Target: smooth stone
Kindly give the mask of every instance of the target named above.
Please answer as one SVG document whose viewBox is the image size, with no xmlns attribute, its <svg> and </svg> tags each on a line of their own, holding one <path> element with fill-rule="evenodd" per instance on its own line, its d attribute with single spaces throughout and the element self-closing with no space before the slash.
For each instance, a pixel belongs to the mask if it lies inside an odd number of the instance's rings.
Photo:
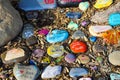
<svg viewBox="0 0 120 80">
<path fill-rule="evenodd" d="M 99 52 L 103 52 L 107 50 L 108 49 L 104 46 L 99 44 L 94 44 L 92 48 L 94 52 L 97 52 L 95 53 Z"/>
<path fill-rule="evenodd" d="M 79 28 L 78 24 L 77 24 L 72 21 L 68 24 L 68 29 L 74 30 L 78 30 L 78 26 Z"/>
<path fill-rule="evenodd" d="M 72 36 L 72 39 L 78 39 L 82 38 L 82 40 L 85 36 L 84 32 L 83 32 L 79 30 L 78 30 L 74 32 Z"/>
<path fill-rule="evenodd" d="M 65 61 L 69 63 L 75 63 L 73 62 L 77 59 L 76 58 L 74 54 L 70 54 L 70 53 L 65 56 Z"/>
<path fill-rule="evenodd" d="M 54 66 L 48 65 L 50 66 L 47 66 L 41 75 L 41 77 L 42 79 L 55 78 L 56 76 L 61 74 L 62 66 L 57 65 L 59 66 Z"/>
<path fill-rule="evenodd" d="M 41 35 L 45 35 L 46 36 L 49 32 L 49 30 L 47 29 L 42 29 L 38 31 L 38 34 Z"/>
<path fill-rule="evenodd" d="M 42 62 L 43 63 L 50 63 L 51 61 L 50 57 L 43 57 Z"/>
<path fill-rule="evenodd" d="M 85 11 L 89 8 L 90 4 L 87 0 L 86 2 L 83 2 L 79 3 L 79 9 L 83 11 Z"/>
<path fill-rule="evenodd" d="M 26 66 L 21 64 L 15 64 L 14 68 L 13 69 L 13 73 L 17 80 L 37 80 L 35 79 L 39 76 L 40 72 L 39 68 L 37 66 L 33 65 Z"/>
<path fill-rule="evenodd" d="M 90 78 L 81 78 L 78 80 L 93 80 Z"/>
<path fill-rule="evenodd" d="M 108 22 L 109 15 L 112 13 L 119 12 L 120 12 L 120 2 L 117 2 L 116 4 L 103 11 L 98 11 L 95 13 L 96 14 L 91 17 L 91 21 L 98 24 L 102 24 Z"/>
<path fill-rule="evenodd" d="M 54 61 L 57 63 L 61 62 L 64 57 L 64 55 L 59 57 Z"/>
<path fill-rule="evenodd" d="M 110 76 L 111 80 L 119 80 L 120 78 L 120 74 L 115 73 L 111 73 Z"/>
<path fill-rule="evenodd" d="M 113 52 L 109 54 L 109 62 L 114 65 L 119 66 L 120 66 L 120 51 L 113 51 Z"/>
<path fill-rule="evenodd" d="M 111 26 L 119 26 L 120 24 L 120 13 L 118 12 L 116 13 L 114 13 L 110 14 L 109 19 L 108 21 Z"/>
<path fill-rule="evenodd" d="M 7 51 L 2 54 L 1 55 L 1 56 L 3 63 L 8 64 L 16 63 L 24 61 L 28 56 L 28 53 L 26 52 L 27 51 L 21 48 L 13 48 Z"/>
<path fill-rule="evenodd" d="M 95 8 L 99 9 L 103 8 L 108 7 L 113 3 L 113 0 L 97 0 L 94 6 Z"/>
<path fill-rule="evenodd" d="M 79 12 L 67 12 L 66 15 L 67 18 L 76 19 L 77 19 L 81 18 L 82 14 Z"/>
<path fill-rule="evenodd" d="M 28 24 L 24 24 L 24 28 L 22 34 L 22 38 L 26 39 L 31 37 L 32 35 L 33 37 L 34 31 L 34 26 L 32 24 L 26 23 Z"/>
<path fill-rule="evenodd" d="M 93 36 L 89 38 L 91 42 L 96 42 L 97 38 L 98 37 Z"/>
<path fill-rule="evenodd" d="M 60 45 L 53 45 L 49 46 L 47 50 L 47 54 L 52 57 L 55 58 L 62 56 L 64 53 L 64 47 Z"/>
<path fill-rule="evenodd" d="M 70 45 L 70 47 L 71 51 L 75 53 L 75 54 L 80 53 L 85 53 L 87 51 L 87 47 L 86 43 L 78 40 L 74 40 Z"/>
<path fill-rule="evenodd" d="M 100 63 L 104 62 L 103 61 L 103 58 L 100 56 L 99 56 L 95 59 Z"/>
<path fill-rule="evenodd" d="M 31 12 L 26 12 L 26 14 L 25 14 L 27 19 L 30 20 L 37 19 L 37 18 L 39 14 L 37 11 L 29 11 Z"/>
<path fill-rule="evenodd" d="M 29 60 L 29 64 L 32 65 L 37 65 L 37 63 L 33 60 Z"/>
<path fill-rule="evenodd" d="M 90 21 L 88 20 L 84 20 L 81 22 L 81 26 L 85 27 L 89 25 L 90 23 Z"/>
<path fill-rule="evenodd" d="M 65 41 L 68 37 L 69 35 L 67 31 L 65 30 L 59 30 L 55 29 L 57 30 L 53 30 L 51 33 L 47 34 L 46 38 L 47 42 L 52 43 L 60 42 Z"/>
<path fill-rule="evenodd" d="M 19 34 L 22 29 L 22 27 L 23 23 L 19 13 L 11 4 L 12 3 L 8 0 L 0 0 L 0 47 L 6 44 L 13 39 Z"/>
<path fill-rule="evenodd" d="M 78 57 L 78 58 L 82 64 L 87 64 L 90 60 L 89 56 L 88 56 L 84 54 L 80 54 Z"/>
<path fill-rule="evenodd" d="M 32 36 L 26 39 L 26 44 L 29 46 L 35 45 L 37 42 L 37 38 L 34 36 Z"/>
<path fill-rule="evenodd" d="M 38 48 L 34 50 L 32 54 L 32 56 L 37 57 L 35 58 L 39 58 L 43 56 L 44 56 L 45 52 L 44 50 Z"/>
<path fill-rule="evenodd" d="M 76 77 L 83 76 L 88 74 L 88 71 L 84 68 L 72 68 L 69 73 L 70 77 Z"/>
</svg>

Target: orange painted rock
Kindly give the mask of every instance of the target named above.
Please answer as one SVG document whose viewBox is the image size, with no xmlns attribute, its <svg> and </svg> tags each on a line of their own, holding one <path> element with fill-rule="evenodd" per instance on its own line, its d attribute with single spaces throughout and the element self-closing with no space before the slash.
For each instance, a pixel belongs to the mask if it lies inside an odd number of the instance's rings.
<svg viewBox="0 0 120 80">
<path fill-rule="evenodd" d="M 71 48 L 72 52 L 77 53 L 83 53 L 87 51 L 87 47 L 86 43 L 83 42 L 78 40 L 74 40 L 70 45 L 70 50 Z"/>
</svg>

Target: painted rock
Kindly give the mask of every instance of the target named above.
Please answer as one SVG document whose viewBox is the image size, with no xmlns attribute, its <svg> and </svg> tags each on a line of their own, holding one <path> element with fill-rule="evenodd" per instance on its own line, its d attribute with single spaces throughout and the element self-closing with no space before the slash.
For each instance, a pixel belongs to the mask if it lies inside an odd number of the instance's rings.
<svg viewBox="0 0 120 80">
<path fill-rule="evenodd" d="M 95 25 L 97 26 L 90 26 L 89 29 L 90 34 L 94 36 L 101 36 L 101 34 L 99 34 L 99 33 L 107 31 L 111 29 L 112 29 L 112 27 L 108 25 L 103 26 L 99 25 Z"/>
<path fill-rule="evenodd" d="M 72 21 L 68 24 L 68 29 L 75 30 L 77 30 L 79 26 L 77 25 L 79 24 L 77 24 Z"/>
<path fill-rule="evenodd" d="M 45 35 L 46 36 L 49 32 L 49 30 L 47 29 L 42 29 L 38 31 L 38 34 L 41 35 Z"/>
<path fill-rule="evenodd" d="M 61 74 L 62 67 L 60 66 L 52 66 L 50 65 L 46 67 L 41 76 L 41 78 L 45 79 L 52 78 L 56 77 L 56 76 Z"/>
<path fill-rule="evenodd" d="M 40 72 L 38 67 L 34 65 L 25 66 L 25 65 L 20 64 L 16 64 L 13 69 L 13 73 L 17 80 L 37 80 L 35 79 L 39 76 Z"/>
<path fill-rule="evenodd" d="M 103 52 L 107 50 L 108 49 L 104 46 L 99 44 L 94 44 L 92 48 L 94 52 L 97 52 L 95 53 L 99 52 Z"/>
<path fill-rule="evenodd" d="M 87 47 L 86 43 L 83 42 L 78 40 L 74 40 L 70 45 L 70 50 L 71 48 L 72 52 L 77 53 L 83 53 L 87 51 Z"/>
<path fill-rule="evenodd" d="M 111 26 L 116 26 L 120 25 L 120 13 L 118 12 L 119 13 L 114 13 L 110 14 L 109 19 L 108 21 Z"/>
<path fill-rule="evenodd" d="M 75 31 L 72 36 L 72 39 L 78 39 L 82 38 L 82 40 L 85 36 L 84 32 L 83 32 L 79 30 L 77 31 Z"/>
<path fill-rule="evenodd" d="M 42 62 L 43 63 L 50 63 L 51 62 L 51 58 L 49 57 L 43 57 Z"/>
<path fill-rule="evenodd" d="M 29 11 L 31 12 L 26 12 L 26 17 L 28 20 L 32 20 L 37 18 L 39 14 L 37 11 Z"/>
<path fill-rule="evenodd" d="M 22 34 L 22 38 L 26 39 L 32 36 L 33 36 L 34 32 L 34 26 L 28 23 L 29 24 L 25 24 L 24 27 Z"/>
<path fill-rule="evenodd" d="M 88 71 L 84 68 L 72 68 L 70 71 L 69 75 L 71 76 L 69 77 L 76 77 L 83 76 L 88 74 Z"/>
<path fill-rule="evenodd" d="M 111 73 L 110 76 L 111 80 L 119 80 L 120 78 L 120 74 L 115 73 Z"/>
<path fill-rule="evenodd" d="M 65 41 L 68 37 L 69 35 L 67 31 L 65 30 L 53 30 L 51 33 L 47 34 L 46 38 L 49 43 L 53 43 Z"/>
<path fill-rule="evenodd" d="M 81 22 L 81 26 L 85 27 L 89 25 L 90 24 L 90 20 L 84 20 Z"/>
<path fill-rule="evenodd" d="M 104 8 L 110 6 L 113 2 L 113 0 L 97 0 L 94 6 L 95 8 L 99 9 Z"/>
<path fill-rule="evenodd" d="M 52 57 L 55 58 L 62 56 L 64 53 L 64 47 L 60 45 L 53 45 L 49 46 L 47 50 L 47 54 Z"/>
<path fill-rule="evenodd" d="M 21 48 L 13 48 L 9 50 L 2 54 L 1 55 L 1 56 L 3 63 L 8 64 L 17 63 L 23 61 L 27 58 L 28 54 L 29 53 L 25 52 L 25 50 Z"/>
<path fill-rule="evenodd" d="M 37 58 L 42 57 L 45 53 L 45 51 L 41 49 L 38 48 L 34 50 L 32 54 L 32 56 L 36 57 Z"/>
<path fill-rule="evenodd" d="M 75 55 L 71 54 L 67 54 L 65 57 L 65 61 L 69 63 L 73 63 L 76 59 Z"/>
<path fill-rule="evenodd" d="M 81 78 L 78 80 L 93 80 L 90 78 Z"/>
<path fill-rule="evenodd" d="M 26 44 L 29 46 L 35 45 L 37 42 L 37 38 L 34 36 L 32 36 L 26 39 Z"/>
<path fill-rule="evenodd" d="M 103 58 L 100 56 L 99 56 L 95 59 L 100 63 L 104 62 L 103 61 Z"/>
<path fill-rule="evenodd" d="M 88 56 L 84 54 L 80 54 L 78 57 L 78 58 L 82 64 L 87 64 L 90 60 L 89 56 Z"/>
<path fill-rule="evenodd" d="M 77 19 L 81 18 L 82 14 L 79 12 L 67 12 L 66 15 L 67 18 L 76 19 Z"/>
<path fill-rule="evenodd" d="M 109 54 L 109 61 L 111 64 L 120 66 L 120 51 L 115 51 Z"/>
<path fill-rule="evenodd" d="M 97 38 L 98 37 L 93 36 L 89 38 L 91 42 L 96 42 Z"/>
<path fill-rule="evenodd" d="M 79 3 L 79 9 L 83 11 L 85 11 L 89 8 L 90 4 L 89 2 L 83 2 Z"/>
</svg>

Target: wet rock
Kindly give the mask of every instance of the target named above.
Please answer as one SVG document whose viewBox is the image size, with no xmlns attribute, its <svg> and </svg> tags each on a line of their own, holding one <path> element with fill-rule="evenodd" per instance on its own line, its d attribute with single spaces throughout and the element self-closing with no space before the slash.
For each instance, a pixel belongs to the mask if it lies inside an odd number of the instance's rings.
<svg viewBox="0 0 120 80">
<path fill-rule="evenodd" d="M 62 67 L 60 66 L 52 66 L 50 65 L 46 67 L 41 76 L 43 79 L 53 78 L 56 77 L 56 76 L 61 74 Z"/>
<path fill-rule="evenodd" d="M 33 65 L 26 66 L 21 64 L 15 64 L 14 68 L 13 69 L 13 73 L 17 80 L 37 80 L 35 79 L 39 76 L 40 72 L 39 68 L 37 66 Z"/>
<path fill-rule="evenodd" d="M 85 36 L 84 32 L 83 32 L 79 30 L 78 30 L 74 32 L 72 36 L 72 39 L 83 39 Z"/>
<path fill-rule="evenodd" d="M 111 73 L 110 76 L 111 80 L 119 80 L 120 78 L 120 74 L 115 73 Z"/>
<path fill-rule="evenodd" d="M 37 38 L 34 36 L 32 36 L 26 39 L 26 44 L 29 46 L 31 46 L 37 43 Z"/>
<path fill-rule="evenodd" d="M 21 30 L 22 28 L 23 23 L 21 18 L 19 14 L 12 6 L 9 1 L 10 0 L 0 0 L 0 35 L 1 33 L 0 38 L 0 46 L 3 46 L 4 45 L 11 40 L 16 37 Z"/>
<path fill-rule="evenodd" d="M 120 2 L 119 2 L 113 6 L 110 7 L 106 10 L 100 12 L 96 12 L 95 15 L 94 14 L 91 18 L 91 21 L 95 23 L 100 23 L 101 24 L 107 22 L 108 22 L 109 15 L 112 13 L 119 12 L 120 12 Z"/>
<path fill-rule="evenodd" d="M 78 57 L 78 58 L 82 64 L 87 64 L 90 60 L 89 56 L 88 56 L 84 54 L 80 54 Z"/>
<path fill-rule="evenodd" d="M 65 57 L 65 61 L 69 63 L 73 63 L 76 59 L 75 55 L 71 54 L 67 54 Z"/>
<path fill-rule="evenodd" d="M 87 2 L 81 2 L 79 5 L 79 9 L 83 11 L 85 11 L 89 8 L 90 4 L 90 3 L 86 1 Z"/>
</svg>

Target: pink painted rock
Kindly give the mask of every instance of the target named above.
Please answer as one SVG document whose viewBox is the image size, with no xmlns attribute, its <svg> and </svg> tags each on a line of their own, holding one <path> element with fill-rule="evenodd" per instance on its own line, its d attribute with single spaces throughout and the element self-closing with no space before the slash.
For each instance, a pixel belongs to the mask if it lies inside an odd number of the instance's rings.
<svg viewBox="0 0 120 80">
<path fill-rule="evenodd" d="M 47 29 L 42 29 L 38 31 L 38 34 L 41 35 L 45 35 L 46 36 L 49 32 L 49 30 Z"/>
</svg>

